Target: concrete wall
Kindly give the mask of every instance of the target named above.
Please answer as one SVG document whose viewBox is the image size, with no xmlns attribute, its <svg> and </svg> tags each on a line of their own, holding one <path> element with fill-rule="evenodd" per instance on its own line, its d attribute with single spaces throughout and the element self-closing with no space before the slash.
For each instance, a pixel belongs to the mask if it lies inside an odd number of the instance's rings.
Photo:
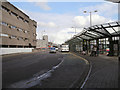
<svg viewBox="0 0 120 90">
<path fill-rule="evenodd" d="M 34 48 L 0 48 L 0 55 L 10 54 L 15 53 L 28 52 L 32 52 L 32 49 Z"/>
<path fill-rule="evenodd" d="M 37 42 L 36 48 L 47 47 L 48 47 L 48 37 L 49 36 L 45 35 L 44 34 L 43 39 L 38 39 Z"/>
<path fill-rule="evenodd" d="M 0 42 L 0 46 L 1 44 L 2 46 L 3 47 L 8 45 L 8 47 L 13 46 L 23 46 L 36 47 L 36 34 L 37 22 L 29 18 L 29 16 L 28 16 L 17 8 L 8 2 L 2 2 L 2 10 L 1 8 L 2 14 L 1 13 L 2 17 L 2 24 L 1 22 L 0 27 L 2 27 L 2 29 L 0 29 L 0 33 L 1 35 L 1 33 L 6 35 L 7 36 L 0 35 L 0 39 L 1 38 L 2 38 L 2 42 Z"/>
</svg>

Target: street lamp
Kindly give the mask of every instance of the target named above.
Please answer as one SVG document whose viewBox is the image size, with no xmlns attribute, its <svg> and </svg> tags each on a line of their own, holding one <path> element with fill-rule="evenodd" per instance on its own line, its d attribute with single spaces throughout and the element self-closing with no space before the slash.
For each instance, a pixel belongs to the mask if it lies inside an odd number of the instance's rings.
<svg viewBox="0 0 120 90">
<path fill-rule="evenodd" d="M 70 28 L 75 28 L 75 36 L 76 34 L 76 27 L 72 27 Z"/>
<path fill-rule="evenodd" d="M 90 10 L 89 14 L 90 12 L 90 26 L 92 26 L 92 12 Z M 94 12 L 98 12 L 96 9 Z M 84 13 L 87 13 L 87 11 L 84 11 Z"/>
</svg>

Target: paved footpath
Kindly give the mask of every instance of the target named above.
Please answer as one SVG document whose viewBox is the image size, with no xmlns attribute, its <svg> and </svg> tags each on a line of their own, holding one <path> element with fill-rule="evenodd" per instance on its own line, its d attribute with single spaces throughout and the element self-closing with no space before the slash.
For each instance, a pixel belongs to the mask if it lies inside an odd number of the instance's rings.
<svg viewBox="0 0 120 90">
<path fill-rule="evenodd" d="M 87 55 L 80 55 L 79 53 L 80 56 L 86 59 L 91 63 L 92 67 L 92 69 L 89 77 L 86 83 L 83 88 L 118 88 L 118 61 L 117 57 L 109 57 L 104 55 L 100 55 L 97 57 L 91 57 Z"/>
</svg>

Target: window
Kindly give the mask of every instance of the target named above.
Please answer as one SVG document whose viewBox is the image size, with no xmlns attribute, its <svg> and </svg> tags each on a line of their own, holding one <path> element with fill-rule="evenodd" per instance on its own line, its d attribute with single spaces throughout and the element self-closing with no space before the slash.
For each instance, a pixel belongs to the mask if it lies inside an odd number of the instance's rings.
<svg viewBox="0 0 120 90">
<path fill-rule="evenodd" d="M 23 21 L 26 23 L 29 23 L 29 21 L 27 20 Z"/>
<path fill-rule="evenodd" d="M 11 28 L 16 29 L 18 27 L 14 26 L 11 26 Z"/>
<path fill-rule="evenodd" d="M 11 11 L 11 15 L 18 17 L 16 16 L 19 16 L 15 13 Z"/>
<path fill-rule="evenodd" d="M 28 33 L 30 31 L 25 30 L 24 33 Z"/>
<path fill-rule="evenodd" d="M 33 32 L 33 36 L 36 36 L 35 32 L 34 34 Z"/>
<path fill-rule="evenodd" d="M 20 15 L 18 19 L 23 21 L 25 19 L 22 17 Z"/>
<path fill-rule="evenodd" d="M 14 38 L 17 39 L 16 36 L 12 35 L 11 34 L 10 38 Z"/>
<path fill-rule="evenodd" d="M 9 12 L 9 9 L 5 8 L 7 7 L 2 6 L 2 10 L 7 11 L 5 12 Z"/>
<path fill-rule="evenodd" d="M 7 37 L 8 37 L 8 34 L 2 34 L 1 32 L 0 36 Z"/>
<path fill-rule="evenodd" d="M 19 37 L 18 40 L 23 40 L 23 37 Z"/>
<path fill-rule="evenodd" d="M 27 41 L 30 39 L 26 38 L 23 40 Z"/>
<path fill-rule="evenodd" d="M 2 25 L 7 26 L 8 26 L 8 24 L 4 22 L 1 22 Z"/>
<path fill-rule="evenodd" d="M 11 28 L 11 25 L 9 25 L 9 28 Z"/>
<path fill-rule="evenodd" d="M 38 27 L 36 25 L 32 25 L 36 28 Z"/>
<path fill-rule="evenodd" d="M 17 30 L 22 32 L 23 30 L 24 29 L 18 28 Z"/>
</svg>

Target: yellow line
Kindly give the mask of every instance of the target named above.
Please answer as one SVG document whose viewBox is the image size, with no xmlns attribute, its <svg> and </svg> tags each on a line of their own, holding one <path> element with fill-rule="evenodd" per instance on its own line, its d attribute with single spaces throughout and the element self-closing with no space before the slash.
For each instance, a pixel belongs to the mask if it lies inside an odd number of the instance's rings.
<svg viewBox="0 0 120 90">
<path fill-rule="evenodd" d="M 85 59 L 72 53 L 69 54 L 71 54 L 78 58 L 79 58 L 85 61 L 86 64 L 89 64 L 89 62 Z"/>
</svg>

